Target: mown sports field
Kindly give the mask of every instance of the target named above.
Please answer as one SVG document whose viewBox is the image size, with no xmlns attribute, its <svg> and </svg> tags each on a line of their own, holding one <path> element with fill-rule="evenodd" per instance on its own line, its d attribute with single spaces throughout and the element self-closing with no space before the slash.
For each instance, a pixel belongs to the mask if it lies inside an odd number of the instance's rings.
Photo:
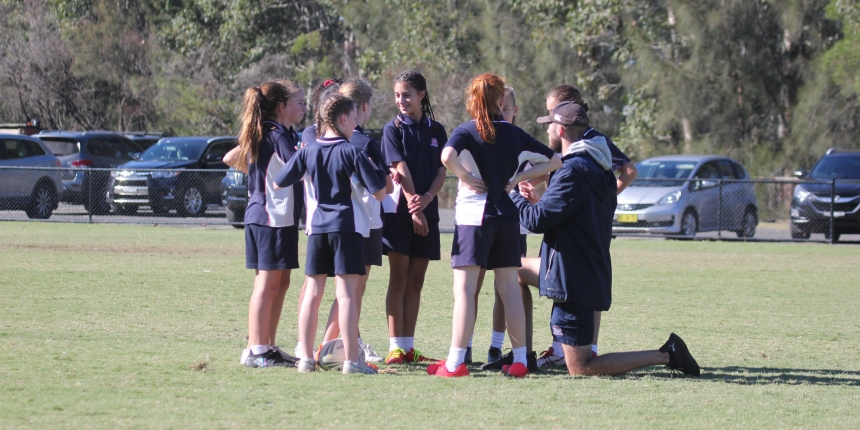
<svg viewBox="0 0 860 430">
<path fill-rule="evenodd" d="M 248 300 L 254 273 L 244 269 L 243 231 L 151 227 L 4 222 L 0 230 L 0 428 L 265 428 L 430 428 L 523 427 L 571 428 L 592 427 L 859 427 L 860 418 L 860 247 L 851 245 L 731 243 L 616 239 L 612 244 L 614 272 L 614 305 L 603 317 L 600 352 L 659 348 L 672 330 L 683 337 L 702 367 L 702 378 L 679 377 L 658 366 L 619 377 L 569 377 L 562 371 L 541 372 L 518 381 L 471 367 L 473 377 L 451 380 L 426 377 L 423 366 L 395 367 L 396 372 L 368 376 L 321 372 L 300 375 L 293 369 L 249 369 L 237 363 L 246 337 Z M 449 257 L 451 235 L 443 235 L 443 261 L 430 264 L 415 344 L 427 356 L 445 358 L 450 339 L 452 298 Z M 381 353 L 388 349 L 384 302 L 387 268 L 372 273 L 362 317 L 362 336 Z M 296 343 L 295 305 L 303 274 L 294 271 L 278 341 L 289 351 Z M 492 291 L 484 289 L 475 334 L 475 358 L 483 361 L 489 344 Z M 535 299 L 536 349 L 548 346 L 548 301 Z M 539 237 L 530 237 L 530 256 L 537 256 Z M 322 308 L 327 309 L 334 291 L 331 284 Z"/>
</svg>

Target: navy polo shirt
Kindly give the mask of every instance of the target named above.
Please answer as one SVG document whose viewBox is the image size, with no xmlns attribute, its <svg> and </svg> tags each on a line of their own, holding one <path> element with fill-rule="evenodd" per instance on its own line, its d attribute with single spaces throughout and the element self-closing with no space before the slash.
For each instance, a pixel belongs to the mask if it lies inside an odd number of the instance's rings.
<svg viewBox="0 0 860 430">
<path fill-rule="evenodd" d="M 248 193 L 249 197 L 244 219 L 246 224 L 253 224 L 274 227 L 286 227 L 296 225 L 300 216 L 303 206 L 303 195 L 301 187 L 290 187 L 276 190 L 272 187 L 274 178 L 282 168 L 295 155 L 298 136 L 292 128 L 286 129 L 280 124 L 270 121 L 263 121 L 264 129 L 263 138 L 258 147 L 258 155 L 255 161 L 248 164 Z"/>
<path fill-rule="evenodd" d="M 357 232 L 368 238 L 370 228 L 371 216 L 369 207 L 362 201 L 362 197 L 384 188 L 385 184 L 378 173 L 379 167 L 372 162 L 364 151 L 352 145 L 345 139 L 339 138 L 318 138 L 315 144 L 308 145 L 299 150 L 286 166 L 277 176 L 274 182 L 280 186 L 291 186 L 304 178 L 307 198 L 307 234 L 315 234 L 345 232 Z"/>
<path fill-rule="evenodd" d="M 469 225 L 476 226 L 507 222 L 519 222 L 518 210 L 504 189 L 516 173 L 519 166 L 527 162 L 533 165 L 549 161 L 555 154 L 552 150 L 518 127 L 500 119 L 493 122 L 496 134 L 494 143 L 490 144 L 481 139 L 475 120 L 462 124 L 455 129 L 446 145 L 455 149 L 461 164 L 475 176 L 483 180 L 487 187 L 487 192 L 482 194 L 475 193 L 463 185 L 459 186 L 455 208 L 455 221 L 457 225 Z"/>
<path fill-rule="evenodd" d="M 313 124 L 302 130 L 301 143 L 300 147 L 303 147 L 316 141 L 317 133 L 317 124 Z"/>
<path fill-rule="evenodd" d="M 602 137 L 605 139 L 611 153 L 611 164 L 610 171 L 616 171 L 631 161 L 608 137 L 592 128 L 590 128 L 583 134 L 582 140 L 593 139 L 598 137 Z"/>
<path fill-rule="evenodd" d="M 364 151 L 371 160 L 379 169 L 377 172 L 384 185 L 387 182 L 388 170 L 386 169 L 380 146 L 373 138 L 366 134 L 361 126 L 357 126 L 349 140 L 349 143 Z M 383 227 L 381 202 L 371 196 L 367 196 L 363 199 L 369 207 L 372 216 L 371 225 L 371 229 L 378 229 Z"/>
<path fill-rule="evenodd" d="M 401 114 L 383 127 L 382 152 L 385 163 L 390 164 L 401 161 L 405 162 L 410 172 L 416 193 L 420 195 L 427 193 L 440 168 L 444 167 L 441 162 L 441 152 L 448 139 L 443 126 L 425 115 L 420 121 L 416 122 L 406 115 Z M 439 220 L 438 205 L 438 197 L 434 197 L 423 212 L 427 220 Z M 397 196 L 397 214 L 408 215 L 408 208 L 403 195 Z"/>
</svg>

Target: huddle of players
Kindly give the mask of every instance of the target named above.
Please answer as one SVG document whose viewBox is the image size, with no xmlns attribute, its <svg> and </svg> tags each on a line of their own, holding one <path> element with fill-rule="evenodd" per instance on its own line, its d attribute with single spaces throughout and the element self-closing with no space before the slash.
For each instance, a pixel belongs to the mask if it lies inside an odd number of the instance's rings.
<svg viewBox="0 0 860 430">
<path fill-rule="evenodd" d="M 506 376 L 523 377 L 542 365 L 566 365 L 571 374 L 615 374 L 660 363 L 696 376 L 698 368 L 682 341 L 674 333 L 660 350 L 592 356 L 592 340 L 596 341 L 595 312 L 608 309 L 611 272 L 608 251 L 616 192 L 635 178 L 635 167 L 609 140 L 589 127 L 579 92 L 569 86 L 557 87 L 549 116 L 538 119 L 549 125 L 550 148 L 515 126 L 516 107 L 513 92 L 498 75 L 484 74 L 473 79 L 466 90 L 466 108 L 474 120 L 457 126 L 449 139 L 443 126 L 435 121 L 424 76 L 409 70 L 394 78 L 394 94 L 400 114 L 384 126 L 381 147 L 360 128 L 371 115 L 372 87 L 363 80 L 327 81 L 315 91 L 316 125 L 304 131 L 301 149 L 293 127 L 305 113 L 304 91 L 288 81 L 271 82 L 246 90 L 238 147 L 224 161 L 249 174 L 249 201 L 246 213 L 246 266 L 257 270 L 249 310 L 249 343 L 240 360 L 248 367 L 297 366 L 301 373 L 317 369 L 313 351 L 320 302 L 327 277 L 335 277 L 336 295 L 324 338 L 327 342 L 341 335 L 344 349 L 343 373 L 376 374 L 377 368 L 368 362 L 382 359 L 359 338 L 358 325 L 362 297 L 371 265 L 381 266 L 382 253 L 389 257 L 390 275 L 386 304 L 390 341 L 386 364 L 431 362 L 427 374 L 444 377 L 467 376 L 478 297 L 485 270 L 494 270 L 496 298 L 493 340 L 486 369 L 500 369 Z M 455 302 L 451 346 L 446 360 L 429 360 L 414 348 L 414 333 L 428 261 L 440 259 L 438 195 L 448 169 L 459 178 L 452 257 Z M 551 266 L 556 255 L 544 255 L 559 244 L 542 243 L 543 264 L 526 260 L 520 221 L 525 214 L 530 230 L 556 237 L 555 229 L 580 222 L 583 210 L 604 219 L 583 221 L 600 230 L 594 250 L 581 257 L 595 259 L 603 272 L 595 278 L 598 285 L 567 279 L 567 283 L 584 284 L 577 288 L 561 285 L 561 293 L 546 289 L 539 277 L 557 277 Z M 307 278 L 299 298 L 297 359 L 275 345 L 275 336 L 291 269 L 298 268 L 297 216 L 305 205 L 307 212 Z M 542 294 L 554 299 L 552 330 L 556 343 L 537 359 L 531 345 L 531 295 L 527 285 L 539 286 Z M 597 302 L 573 303 L 584 288 L 596 288 Z M 512 352 L 503 357 L 500 350 L 506 328 L 511 338 Z M 533 185 L 545 181 L 549 184 L 543 199 Z M 591 199 L 593 207 L 584 207 L 582 201 Z M 616 181 L 613 169 L 623 173 Z"/>
</svg>

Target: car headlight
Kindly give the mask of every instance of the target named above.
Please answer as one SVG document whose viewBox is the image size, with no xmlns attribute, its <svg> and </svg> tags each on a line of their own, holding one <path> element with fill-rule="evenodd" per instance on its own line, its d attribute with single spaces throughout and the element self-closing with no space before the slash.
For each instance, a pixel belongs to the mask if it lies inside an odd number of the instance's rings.
<svg viewBox="0 0 860 430">
<path fill-rule="evenodd" d="M 680 199 L 682 195 L 682 190 L 677 190 L 662 197 L 655 205 L 665 205 L 677 203 Z"/>
<path fill-rule="evenodd" d="M 172 178 L 177 176 L 182 172 L 178 171 L 153 171 L 152 174 L 152 178 L 158 179 L 161 178 Z"/>
<path fill-rule="evenodd" d="M 799 201 L 799 202 L 803 202 L 809 197 L 813 194 L 812 193 L 806 190 L 800 185 L 797 185 L 794 191 L 793 197 Z"/>
</svg>

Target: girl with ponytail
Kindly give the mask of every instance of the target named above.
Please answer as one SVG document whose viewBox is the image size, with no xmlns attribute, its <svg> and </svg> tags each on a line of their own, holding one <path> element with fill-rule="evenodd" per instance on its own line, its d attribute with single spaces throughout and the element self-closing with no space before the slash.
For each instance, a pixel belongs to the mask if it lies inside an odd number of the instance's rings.
<svg viewBox="0 0 860 430">
<path fill-rule="evenodd" d="M 399 74 L 394 81 L 395 100 L 400 113 L 383 128 L 382 149 L 384 159 L 399 183 L 383 204 L 386 211 L 383 230 L 383 251 L 389 258 L 390 274 L 386 305 L 390 340 L 387 364 L 430 361 L 414 348 L 414 337 L 425 274 L 430 260 L 441 260 L 440 247 L 438 201 L 436 196 L 444 184 L 445 169 L 440 160 L 441 150 L 447 141 L 447 135 L 442 125 L 435 121 L 425 78 L 417 71 L 411 70 Z"/>
<path fill-rule="evenodd" d="M 521 181 L 539 177 L 561 167 L 561 160 L 553 151 L 517 127 L 503 119 L 501 109 L 505 90 L 504 79 L 494 74 L 482 74 L 472 79 L 465 91 L 466 109 L 474 120 L 457 126 L 442 153 L 442 163 L 460 179 L 455 207 L 455 231 L 452 252 L 452 266 L 454 270 L 454 313 L 451 345 L 447 359 L 427 367 L 428 374 L 443 377 L 466 377 L 469 373 L 464 363 L 468 342 L 474 327 L 478 278 L 482 268 L 494 271 L 496 288 L 504 305 L 506 323 L 513 349 L 513 362 L 501 369 L 506 376 L 523 377 L 529 372 L 526 362 L 525 313 L 517 275 L 521 255 L 519 244 L 519 213 L 508 193 Z M 533 166 L 517 174 L 518 167 L 525 160 Z"/>
</svg>

